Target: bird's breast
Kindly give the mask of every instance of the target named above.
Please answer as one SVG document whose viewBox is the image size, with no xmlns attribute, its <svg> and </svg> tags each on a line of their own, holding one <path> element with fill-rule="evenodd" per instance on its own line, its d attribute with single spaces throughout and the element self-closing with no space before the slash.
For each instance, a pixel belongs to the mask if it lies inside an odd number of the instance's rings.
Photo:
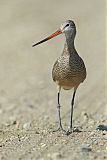
<svg viewBox="0 0 107 160">
<path fill-rule="evenodd" d="M 52 74 L 53 80 L 59 84 L 60 85 L 64 87 L 62 88 L 69 89 L 70 89 L 75 86 L 81 84 L 79 83 L 83 82 L 86 77 L 86 69 L 83 61 L 79 55 L 78 57 L 78 53 L 77 55 L 64 55 L 58 58 L 53 67 Z"/>
</svg>

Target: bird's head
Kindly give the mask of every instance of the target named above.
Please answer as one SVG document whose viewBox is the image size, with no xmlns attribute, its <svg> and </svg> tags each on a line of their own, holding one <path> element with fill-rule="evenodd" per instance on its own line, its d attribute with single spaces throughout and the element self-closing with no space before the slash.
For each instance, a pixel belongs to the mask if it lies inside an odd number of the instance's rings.
<svg viewBox="0 0 107 160">
<path fill-rule="evenodd" d="M 72 31 L 76 30 L 75 24 L 72 20 L 69 20 L 65 21 L 65 22 L 61 24 L 60 29 L 63 33 L 74 32 Z"/>
<path fill-rule="evenodd" d="M 76 28 L 75 24 L 72 20 L 69 20 L 65 21 L 65 22 L 61 24 L 60 28 L 54 33 L 48 37 L 33 45 L 33 47 L 44 42 L 57 36 L 60 34 L 64 33 L 66 37 L 70 37 L 74 39 L 75 37 L 76 32 Z"/>
</svg>

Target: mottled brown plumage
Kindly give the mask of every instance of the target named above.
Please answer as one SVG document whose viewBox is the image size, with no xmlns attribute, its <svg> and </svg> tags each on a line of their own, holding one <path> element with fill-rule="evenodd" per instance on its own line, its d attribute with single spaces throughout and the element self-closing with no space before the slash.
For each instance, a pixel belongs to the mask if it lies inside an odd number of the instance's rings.
<svg viewBox="0 0 107 160">
<path fill-rule="evenodd" d="M 81 82 L 83 82 L 86 77 L 86 69 L 84 63 L 82 59 L 78 54 L 76 51 L 77 50 L 72 50 L 74 51 L 68 54 L 67 53 L 64 48 L 63 54 L 58 58 L 53 67 L 52 74 L 53 80 L 60 86 L 65 89 L 70 89 L 74 87 L 78 87 Z"/>
<path fill-rule="evenodd" d="M 77 88 L 81 82 L 83 82 L 86 77 L 86 69 L 84 63 L 82 59 L 78 54 L 75 48 L 74 44 L 74 40 L 76 33 L 76 29 L 75 25 L 73 21 L 68 20 L 60 27 L 65 28 L 67 24 L 68 25 L 72 28 L 73 28 L 71 32 L 70 31 L 66 32 L 65 31 L 66 41 L 64 47 L 64 49 L 62 55 L 58 58 L 53 67 L 52 74 L 53 80 L 60 86 L 65 89 L 67 88 L 71 89 L 71 88 L 75 87 Z"/>
<path fill-rule="evenodd" d="M 71 133 L 72 129 L 73 108 L 74 104 L 75 94 L 78 87 L 80 83 L 81 83 L 85 80 L 86 76 L 86 70 L 85 65 L 82 59 L 78 54 L 76 50 L 74 45 L 74 41 L 76 33 L 76 28 L 75 24 L 72 20 L 68 20 L 61 24 L 60 29 L 50 36 L 39 42 L 33 45 L 34 46 L 35 46 L 48 40 L 60 34 L 64 33 L 66 38 L 66 43 L 65 41 L 64 49 L 62 54 L 56 61 L 53 67 L 52 74 L 53 79 L 56 83 L 58 87 L 58 104 L 57 104 L 59 120 L 59 126 L 58 130 L 60 129 L 66 133 L 68 134 Z M 60 92 L 61 88 L 66 89 L 70 89 L 74 88 L 74 91 L 71 103 L 71 114 L 70 125 L 70 129 L 71 131 L 68 130 L 67 132 L 63 129 L 61 121 L 60 108 L 60 104 L 59 100 L 60 96 Z"/>
</svg>

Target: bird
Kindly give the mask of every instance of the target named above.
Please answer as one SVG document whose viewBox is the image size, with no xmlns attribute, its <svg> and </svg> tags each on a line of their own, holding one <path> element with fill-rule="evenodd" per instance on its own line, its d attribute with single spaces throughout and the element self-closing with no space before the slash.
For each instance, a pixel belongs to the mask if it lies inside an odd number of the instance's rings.
<svg viewBox="0 0 107 160">
<path fill-rule="evenodd" d="M 83 60 L 79 55 L 75 47 L 74 40 L 75 40 L 76 32 L 76 26 L 73 20 L 67 20 L 61 24 L 58 30 L 46 38 L 42 40 L 37 43 L 32 45 L 32 47 L 36 46 L 53 38 L 61 34 L 65 34 L 65 40 L 66 38 L 63 51 L 61 55 L 61 56 L 58 57 L 54 65 L 53 64 L 52 75 L 53 80 L 57 85 L 57 105 L 59 121 L 59 126 L 57 130 L 54 131 L 56 131 L 60 130 L 67 134 L 67 135 L 73 132 L 73 116 L 74 102 L 77 89 L 79 86 L 86 78 L 87 73 L 85 64 Z M 61 89 L 68 90 L 73 89 L 73 95 L 71 101 L 70 120 L 70 126 L 68 130 L 67 131 L 63 128 L 62 123 L 60 108 L 61 108 L 60 101 L 60 97 Z"/>
</svg>

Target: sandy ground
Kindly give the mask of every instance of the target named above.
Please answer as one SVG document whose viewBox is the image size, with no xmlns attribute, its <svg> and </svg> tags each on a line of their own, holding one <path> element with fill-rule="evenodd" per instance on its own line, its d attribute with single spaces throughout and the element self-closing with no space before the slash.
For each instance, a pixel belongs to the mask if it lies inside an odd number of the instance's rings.
<svg viewBox="0 0 107 160">
<path fill-rule="evenodd" d="M 107 159 L 107 117 L 106 94 L 106 81 L 105 72 L 106 68 L 105 55 L 105 5 L 103 0 L 83 0 L 79 1 L 67 0 L 68 1 L 61 0 L 57 1 L 57 0 L 52 1 L 46 0 L 45 1 L 39 0 L 1 0 L 0 3 L 0 160 L 78 160 L 82 159 L 85 160 L 90 160 L 95 159 L 100 160 Z M 84 60 L 87 68 L 87 73 L 88 73 L 86 81 L 79 87 L 77 92 L 74 113 L 73 124 L 81 130 L 79 133 L 75 132 L 68 136 L 65 135 L 60 132 L 53 133 L 52 131 L 58 126 L 57 120 L 56 97 L 57 96 L 56 89 L 56 85 L 52 82 L 51 73 L 52 67 L 57 57 L 61 54 L 65 40 L 64 35 L 59 36 L 56 38 L 35 48 L 32 48 L 32 44 L 52 33 L 58 29 L 61 23 L 68 19 L 72 19 L 75 21 L 77 28 L 77 34 L 75 44 L 78 51 Z M 70 117 L 69 110 L 70 112 L 70 102 L 72 94 L 72 91 L 62 91 L 61 99 L 62 109 L 61 107 L 63 124 L 64 128 L 67 129 L 69 125 Z"/>
</svg>

